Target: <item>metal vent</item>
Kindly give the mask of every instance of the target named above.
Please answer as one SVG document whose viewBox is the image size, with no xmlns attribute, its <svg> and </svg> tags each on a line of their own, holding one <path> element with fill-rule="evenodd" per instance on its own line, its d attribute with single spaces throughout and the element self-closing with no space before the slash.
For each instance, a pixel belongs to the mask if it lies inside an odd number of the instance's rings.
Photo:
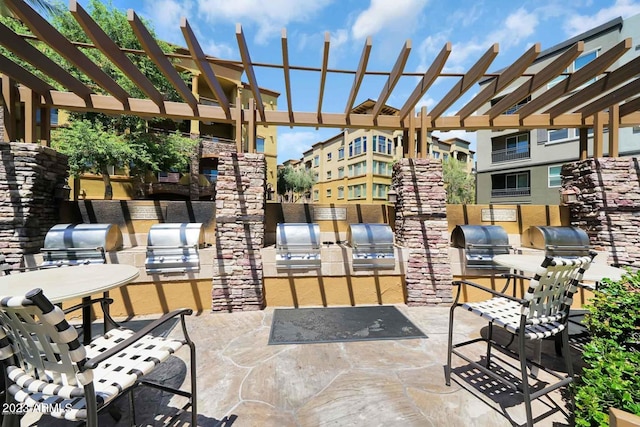
<svg viewBox="0 0 640 427">
<path fill-rule="evenodd" d="M 589 238 L 586 232 L 580 228 L 567 226 L 533 226 L 528 229 L 527 237 L 522 242 L 523 246 L 544 250 L 546 255 L 552 256 L 571 257 L 587 256 L 591 248 Z"/>
<path fill-rule="evenodd" d="M 163 223 L 153 225 L 148 234 L 145 267 L 147 273 L 197 272 L 200 268 L 199 255 L 199 248 L 204 245 L 203 223 Z"/>
<path fill-rule="evenodd" d="M 116 250 L 122 248 L 122 235 L 118 226 L 111 224 L 56 224 L 46 234 L 42 250 L 43 256 L 43 267 L 67 265 L 88 264 L 106 264 L 105 252 Z"/>
<path fill-rule="evenodd" d="M 353 251 L 353 269 L 374 268 L 394 268 L 396 263 L 394 251 L 394 236 L 391 227 L 386 224 L 350 224 L 349 228 L 348 239 Z"/>
<path fill-rule="evenodd" d="M 506 268 L 496 265 L 493 261 L 493 256 L 509 253 L 511 248 L 508 241 L 508 236 L 505 230 L 501 226 L 465 225 L 457 225 L 451 235 L 451 243 L 453 247 L 462 248 L 465 250 L 465 262 L 467 268 L 490 269 L 503 270 Z"/>
<path fill-rule="evenodd" d="M 281 269 L 313 269 L 320 268 L 321 263 L 320 254 L 320 233 L 318 224 L 312 223 L 279 223 L 276 228 L 276 268 Z"/>
</svg>

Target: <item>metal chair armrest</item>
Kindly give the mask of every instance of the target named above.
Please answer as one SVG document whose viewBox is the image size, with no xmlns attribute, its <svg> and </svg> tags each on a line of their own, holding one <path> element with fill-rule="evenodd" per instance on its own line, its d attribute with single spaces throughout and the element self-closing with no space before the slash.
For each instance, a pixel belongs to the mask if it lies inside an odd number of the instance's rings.
<svg viewBox="0 0 640 427">
<path fill-rule="evenodd" d="M 191 315 L 194 310 L 185 308 L 183 309 L 178 309 L 164 315 L 135 333 L 130 337 L 113 347 L 97 356 L 86 361 L 82 368 L 85 369 L 94 369 L 102 362 L 106 360 L 135 343 L 147 335 L 156 328 L 179 316 L 183 319 L 185 315 Z"/>
</svg>

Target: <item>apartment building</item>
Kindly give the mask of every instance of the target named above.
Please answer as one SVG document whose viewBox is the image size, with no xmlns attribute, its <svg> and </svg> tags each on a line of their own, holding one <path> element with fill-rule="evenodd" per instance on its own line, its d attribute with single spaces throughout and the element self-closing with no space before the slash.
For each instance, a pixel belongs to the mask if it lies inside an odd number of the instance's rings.
<svg viewBox="0 0 640 427">
<path fill-rule="evenodd" d="M 386 203 L 391 181 L 393 163 L 403 157 L 402 132 L 376 129 L 347 129 L 323 141 L 316 143 L 308 150 L 304 152 L 301 160 L 287 160 L 282 164 L 311 170 L 314 175 L 315 183 L 307 199 L 303 196 L 300 200 L 316 203 L 360 203 L 365 204 Z M 473 167 L 473 151 L 469 149 L 469 142 L 458 138 L 442 140 L 429 135 L 428 140 L 428 150 L 431 157 L 445 160 L 450 157 L 465 162 L 470 173 Z M 368 100 L 354 108 L 354 112 L 365 112 L 375 106 L 375 101 Z M 385 105 L 381 114 L 397 114 L 399 110 Z"/>
<path fill-rule="evenodd" d="M 500 132 L 477 131 L 477 203 L 484 204 L 559 204 L 562 164 L 579 159 L 579 138 L 578 129 L 568 128 L 538 129 L 527 131 L 504 130 Z M 640 55 L 640 14 L 627 19 L 618 18 L 541 52 L 536 60 L 525 73 L 529 74 L 538 72 L 577 42 L 584 41 L 584 52 L 570 66 L 565 72 L 575 72 L 599 56 L 603 52 L 627 38 L 632 38 L 634 46 L 609 68 L 615 69 Z M 619 129 L 619 156 L 630 156 L 640 154 L 640 127 L 627 127 Z M 516 114 L 519 109 L 548 89 L 566 79 L 567 75 L 560 75 L 513 107 L 506 113 Z M 481 108 L 480 113 L 484 112 L 524 81 L 521 77 L 498 96 Z M 589 156 L 593 154 L 593 138 L 589 136 Z M 480 82 L 481 88 L 492 80 L 486 79 Z M 604 148 L 607 156 L 607 134 L 605 133 Z"/>
</svg>

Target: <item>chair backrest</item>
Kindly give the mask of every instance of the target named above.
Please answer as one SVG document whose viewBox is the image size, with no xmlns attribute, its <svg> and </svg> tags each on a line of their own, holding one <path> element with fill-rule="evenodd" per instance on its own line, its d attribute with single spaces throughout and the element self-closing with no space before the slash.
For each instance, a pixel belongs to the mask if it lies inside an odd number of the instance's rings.
<svg viewBox="0 0 640 427">
<path fill-rule="evenodd" d="M 80 395 L 84 392 L 82 387 L 92 381 L 92 371 L 83 369 L 86 358 L 86 350 L 79 341 L 75 328 L 68 324 L 61 309 L 50 302 L 40 289 L 34 289 L 24 296 L 0 297 L 0 357 L 7 365 L 9 370 L 19 368 L 43 385 L 47 383 L 63 387 L 62 393 L 55 394 Z M 34 384 L 29 389 L 38 385 Z"/>
<path fill-rule="evenodd" d="M 585 271 L 590 265 L 593 255 L 575 258 L 546 257 L 542 264 L 535 273 L 534 277 L 530 282 L 529 287 L 523 296 L 527 303 L 523 307 L 522 314 L 527 317 L 527 323 L 534 324 L 545 323 L 553 321 L 565 321 L 568 316 L 573 297 Z"/>
</svg>

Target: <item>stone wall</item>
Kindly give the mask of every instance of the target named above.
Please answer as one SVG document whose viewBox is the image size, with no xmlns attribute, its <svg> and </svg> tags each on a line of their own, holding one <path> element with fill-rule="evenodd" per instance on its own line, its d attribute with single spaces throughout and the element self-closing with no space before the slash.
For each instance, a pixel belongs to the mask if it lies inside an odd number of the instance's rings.
<svg viewBox="0 0 640 427">
<path fill-rule="evenodd" d="M 431 159 L 403 159 L 394 165 L 392 182 L 397 195 L 395 227 L 396 231 L 396 243 L 410 249 L 410 254 L 406 273 L 407 305 L 427 305 L 452 302 L 451 286 L 452 278 L 451 266 L 448 253 L 449 241 L 446 213 L 446 195 L 442 178 L 442 166 L 440 161 Z"/>
<path fill-rule="evenodd" d="M 5 130 L 4 125 L 4 109 L 0 102 L 0 141 L 1 143 L 4 139 L 4 134 Z"/>
<path fill-rule="evenodd" d="M 263 288 L 263 271 L 260 251 L 264 240 L 266 163 L 263 154 L 235 153 L 220 153 L 216 186 L 216 257 L 214 261 L 213 276 L 212 305 L 213 311 L 235 311 L 260 310 L 264 307 Z"/>
<path fill-rule="evenodd" d="M 42 247 L 46 233 L 58 220 L 58 202 L 54 197 L 56 189 L 65 185 L 68 174 L 67 157 L 49 148 L 34 144 L 0 142 L 0 253 L 5 255 L 7 262 L 21 265 L 23 254 L 37 252 Z"/>
<path fill-rule="evenodd" d="M 563 192 L 575 194 L 577 200 L 567 202 L 571 213 L 571 224 L 585 230 L 596 250 L 607 250 L 610 255 L 610 262 L 617 264 L 628 264 L 640 268 L 640 169 L 637 158 L 598 158 L 564 164 L 562 170 L 562 182 Z"/>
</svg>

